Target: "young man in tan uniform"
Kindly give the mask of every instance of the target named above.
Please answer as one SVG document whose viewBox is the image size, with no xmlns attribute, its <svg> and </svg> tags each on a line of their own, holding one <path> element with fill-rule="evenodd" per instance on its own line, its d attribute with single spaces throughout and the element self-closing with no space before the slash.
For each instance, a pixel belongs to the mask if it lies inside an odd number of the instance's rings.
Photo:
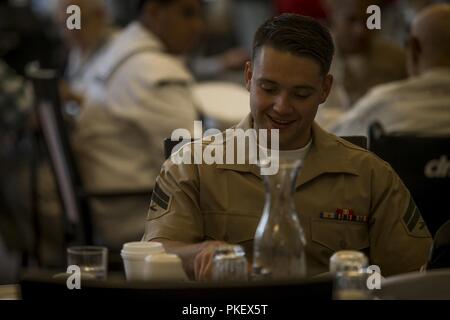
<svg viewBox="0 0 450 320">
<path fill-rule="evenodd" d="M 332 77 L 328 73 L 334 50 L 329 31 L 312 19 L 296 15 L 283 15 L 266 22 L 255 34 L 253 60 L 247 63 L 245 75 L 250 96 L 251 114 L 237 126 L 243 129 L 278 129 L 280 156 L 296 156 L 304 160 L 296 185 L 295 202 L 306 237 L 307 271 L 310 276 L 328 271 L 329 258 L 336 251 L 345 249 L 366 251 L 371 263 L 379 266 L 384 276 L 416 270 L 426 263 L 431 237 L 408 191 L 390 166 L 372 154 L 322 130 L 314 121 L 318 106 L 326 100 L 332 84 Z M 167 250 L 180 255 L 189 274 L 197 279 L 208 279 L 211 274 L 213 248 L 225 242 L 242 244 L 251 258 L 252 240 L 264 206 L 264 192 L 259 167 L 251 164 L 175 164 L 169 159 L 164 165 L 158 178 L 147 217 L 145 241 L 161 241 Z M 206 147 L 210 142 L 202 141 L 202 148 Z M 348 219 L 348 213 L 353 213 L 354 219 Z"/>
</svg>

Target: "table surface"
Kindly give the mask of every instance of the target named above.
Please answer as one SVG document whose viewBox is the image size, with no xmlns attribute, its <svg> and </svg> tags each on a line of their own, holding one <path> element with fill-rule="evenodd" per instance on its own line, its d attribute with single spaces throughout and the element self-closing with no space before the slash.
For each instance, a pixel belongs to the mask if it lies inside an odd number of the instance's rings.
<svg viewBox="0 0 450 320">
<path fill-rule="evenodd" d="M 0 300 L 20 300 L 20 286 L 18 285 L 12 284 L 14 285 L 0 285 Z"/>
<path fill-rule="evenodd" d="M 223 82 L 204 82 L 195 86 L 194 91 L 196 97 L 200 103 L 199 107 L 203 113 L 207 116 L 217 120 L 231 122 L 234 124 L 242 120 L 249 112 L 249 94 L 245 87 L 236 84 Z"/>
</svg>

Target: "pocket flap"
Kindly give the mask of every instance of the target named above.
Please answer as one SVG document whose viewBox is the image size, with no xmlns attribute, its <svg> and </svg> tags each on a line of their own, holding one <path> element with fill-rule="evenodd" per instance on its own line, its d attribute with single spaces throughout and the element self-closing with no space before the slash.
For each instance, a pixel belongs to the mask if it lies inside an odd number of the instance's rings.
<svg viewBox="0 0 450 320">
<path fill-rule="evenodd" d="M 323 246 L 328 248 L 333 251 L 348 250 L 361 250 L 369 247 L 369 237 L 367 224 L 347 221 L 334 221 L 319 219 L 313 219 L 311 222 L 311 233 L 312 241 Z"/>
</svg>

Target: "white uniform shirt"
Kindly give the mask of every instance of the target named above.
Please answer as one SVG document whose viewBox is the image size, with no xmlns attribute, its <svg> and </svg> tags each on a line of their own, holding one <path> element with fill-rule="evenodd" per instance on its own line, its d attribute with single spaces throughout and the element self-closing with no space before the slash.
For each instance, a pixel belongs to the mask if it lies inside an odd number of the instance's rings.
<svg viewBox="0 0 450 320">
<path fill-rule="evenodd" d="M 450 69 L 438 68 L 428 71 L 420 76 L 400 81 L 378 86 L 373 89 L 356 103 L 355 107 L 342 117 L 330 131 L 337 135 L 368 135 L 368 128 L 374 121 L 379 121 L 387 132 L 399 132 L 433 136 L 440 135 L 450 135 Z"/>
<path fill-rule="evenodd" d="M 170 136 L 173 130 L 179 128 L 191 129 L 197 117 L 195 103 L 189 86 L 194 81 L 180 58 L 163 52 L 163 46 L 157 38 L 136 21 L 127 27 L 115 40 L 103 58 L 103 62 L 96 71 L 96 85 L 88 89 L 88 100 L 79 120 L 75 137 L 84 172 L 89 172 L 88 179 L 90 187 L 96 190 L 115 189 L 119 187 L 129 189 L 152 187 L 156 177 L 164 160 L 163 143 L 164 139 Z"/>
</svg>

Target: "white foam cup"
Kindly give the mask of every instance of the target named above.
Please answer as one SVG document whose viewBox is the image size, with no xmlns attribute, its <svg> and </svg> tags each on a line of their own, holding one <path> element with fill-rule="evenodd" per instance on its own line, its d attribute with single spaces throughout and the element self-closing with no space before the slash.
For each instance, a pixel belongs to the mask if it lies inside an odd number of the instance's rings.
<svg viewBox="0 0 450 320">
<path fill-rule="evenodd" d="M 128 280 L 145 280 L 145 269 L 146 265 L 145 258 L 150 255 L 160 254 L 165 252 L 164 248 L 161 243 L 157 242 L 130 242 L 124 244 L 121 252 L 121 256 L 123 260 L 126 278 Z"/>
</svg>

